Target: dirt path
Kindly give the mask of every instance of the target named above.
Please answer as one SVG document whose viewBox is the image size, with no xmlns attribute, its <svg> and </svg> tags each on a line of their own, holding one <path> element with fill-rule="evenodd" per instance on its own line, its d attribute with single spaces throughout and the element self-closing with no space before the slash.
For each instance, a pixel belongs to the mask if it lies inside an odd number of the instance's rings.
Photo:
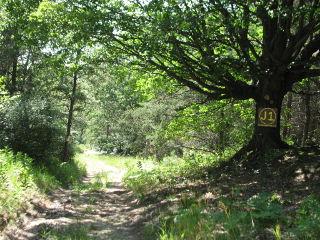
<svg viewBox="0 0 320 240">
<path fill-rule="evenodd" d="M 129 192 L 125 190 L 121 182 L 123 174 L 119 169 L 108 165 L 101 161 L 93 165 L 87 164 L 88 175 L 84 180 L 84 186 L 92 184 L 94 176 L 100 172 L 108 172 L 108 178 L 111 182 L 106 189 L 101 190 L 89 191 L 71 190 L 61 189 L 57 190 L 50 195 L 48 200 L 43 208 L 38 209 L 37 213 L 32 216 L 25 219 L 22 229 L 15 228 L 11 228 L 6 239 L 15 240 L 21 240 L 52 239 L 51 232 L 65 232 L 80 231 L 84 229 L 88 232 L 89 239 L 122 240 L 138 240 L 143 239 L 142 233 L 145 219 L 144 214 L 145 208 L 139 205 Z"/>
</svg>

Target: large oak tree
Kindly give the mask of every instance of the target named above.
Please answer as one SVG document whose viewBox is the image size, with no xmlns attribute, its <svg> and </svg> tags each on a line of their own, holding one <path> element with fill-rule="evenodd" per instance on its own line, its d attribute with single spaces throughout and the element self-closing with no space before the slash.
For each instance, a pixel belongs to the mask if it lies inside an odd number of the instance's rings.
<svg viewBox="0 0 320 240">
<path fill-rule="evenodd" d="M 319 0 L 176 0 L 141 0 L 123 1 L 119 0 L 109 1 L 102 0 L 96 1 L 83 1 L 72 0 L 61 2 L 69 8 L 73 18 L 79 20 L 76 26 L 80 35 L 87 36 L 98 43 L 108 47 L 109 51 L 113 50 L 119 56 L 128 56 L 131 61 L 143 69 L 176 81 L 206 96 L 211 100 L 232 99 L 242 100 L 253 99 L 256 103 L 256 123 L 253 136 L 244 150 L 261 150 L 286 147 L 280 136 L 280 117 L 282 102 L 285 95 L 292 89 L 293 85 L 311 77 L 316 77 L 320 75 L 319 63 L 320 55 L 320 5 Z M 261 121 L 267 118 L 271 121 L 267 122 Z M 266 108 L 274 110 L 261 111 Z"/>
<path fill-rule="evenodd" d="M 156 73 L 168 76 L 213 100 L 234 98 L 239 100 L 252 99 L 256 102 L 256 123 L 253 137 L 244 150 L 256 149 L 262 150 L 287 146 L 280 138 L 280 119 L 281 107 L 284 96 L 291 90 L 294 84 L 311 77 L 316 77 L 320 75 L 319 62 L 320 58 L 320 4 L 318 0 L 266 0 L 262 1 L 226 0 L 200 0 L 196 1 L 178 0 L 162 0 L 140 1 L 136 0 L 129 3 L 115 4 L 94 17 L 101 18 L 95 23 L 94 35 L 101 42 L 115 48 L 119 51 L 137 59 L 137 64 Z M 258 126 L 259 114 L 261 119 L 276 117 L 275 126 Z M 276 112 L 260 112 L 264 108 L 273 108 Z"/>
</svg>

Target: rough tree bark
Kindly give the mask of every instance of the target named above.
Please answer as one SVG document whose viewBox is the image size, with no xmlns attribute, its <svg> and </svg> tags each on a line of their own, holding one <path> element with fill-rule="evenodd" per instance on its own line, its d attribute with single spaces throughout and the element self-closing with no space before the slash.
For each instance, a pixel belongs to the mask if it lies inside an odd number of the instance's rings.
<svg viewBox="0 0 320 240">
<path fill-rule="evenodd" d="M 250 142 L 253 146 L 251 147 L 255 150 L 259 150 L 263 152 L 266 150 L 274 148 L 282 148 L 288 146 L 282 141 L 280 133 L 280 121 L 281 111 L 283 99 L 288 90 L 280 85 L 283 80 L 281 77 L 274 76 L 276 77 L 270 77 L 270 79 L 265 79 L 262 86 L 258 86 L 258 93 L 256 99 L 255 98 L 256 104 L 255 125 L 253 137 Z M 259 124 L 259 119 L 261 122 L 261 117 L 262 119 L 266 118 L 274 124 L 264 126 Z M 268 112 L 259 112 L 260 109 L 274 109 L 276 113 Z"/>
<path fill-rule="evenodd" d="M 256 90 L 255 103 L 256 101 L 255 120 L 255 125 L 253 134 L 251 140 L 249 140 L 247 144 L 234 155 L 231 162 L 237 161 L 245 154 L 253 150 L 254 155 L 258 154 L 260 155 L 272 149 L 281 149 L 290 147 L 281 139 L 280 127 L 282 104 L 283 100 L 288 88 L 280 85 L 284 80 L 278 79 L 282 77 L 276 76 L 270 76 L 269 79 L 264 79 L 261 83 Z M 261 124 L 261 118 L 266 120 L 268 124 Z M 256 164 L 252 160 L 251 158 L 247 159 L 248 163 Z M 263 111 L 265 109 L 273 109 L 267 112 Z"/>
</svg>

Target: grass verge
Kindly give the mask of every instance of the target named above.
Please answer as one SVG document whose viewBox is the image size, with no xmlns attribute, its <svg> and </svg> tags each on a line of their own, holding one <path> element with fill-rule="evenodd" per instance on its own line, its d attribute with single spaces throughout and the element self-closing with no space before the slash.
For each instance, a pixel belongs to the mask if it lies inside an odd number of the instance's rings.
<svg viewBox="0 0 320 240">
<path fill-rule="evenodd" d="M 49 192 L 54 189 L 60 187 L 66 187 L 79 182 L 81 177 L 85 174 L 85 168 L 79 163 L 75 161 L 71 161 L 67 163 L 60 163 L 56 160 L 52 160 L 51 165 L 46 168 L 44 167 L 34 166 L 33 159 L 22 153 L 15 153 L 8 149 L 2 149 L 0 152 L 0 231 L 5 228 L 9 222 L 17 219 L 21 213 L 25 212 L 30 207 L 30 203 L 35 199 L 42 198 L 43 194 Z"/>
</svg>

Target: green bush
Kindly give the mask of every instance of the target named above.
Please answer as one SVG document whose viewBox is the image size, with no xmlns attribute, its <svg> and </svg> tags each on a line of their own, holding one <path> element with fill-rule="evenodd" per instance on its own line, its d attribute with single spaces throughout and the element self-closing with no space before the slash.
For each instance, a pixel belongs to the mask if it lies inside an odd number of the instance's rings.
<svg viewBox="0 0 320 240">
<path fill-rule="evenodd" d="M 3 102 L 0 102 L 0 149 L 8 146 L 16 152 L 23 152 L 27 154 L 38 162 L 45 163 L 49 161 L 51 157 L 58 157 L 60 156 L 64 133 L 63 130 L 63 125 L 59 111 L 56 110 L 54 104 L 44 99 L 30 98 L 18 96 L 7 99 Z"/>
<path fill-rule="evenodd" d="M 154 235 L 158 235 L 156 239 L 167 240 L 211 239 L 222 240 L 238 240 L 261 239 L 306 240 L 316 240 L 320 239 L 320 202 L 314 195 L 305 198 L 292 221 L 284 221 L 284 219 L 291 219 L 288 214 L 284 212 L 280 198 L 276 195 L 268 193 L 259 193 L 249 199 L 243 204 L 231 199 L 221 199 L 214 211 L 203 203 L 195 198 L 181 199 L 179 208 L 175 211 L 169 211 L 159 216 L 159 230 L 153 226 L 153 235 L 149 233 L 150 239 L 154 239 Z"/>
<path fill-rule="evenodd" d="M 310 196 L 305 198 L 292 221 L 285 221 L 284 219 L 291 219 L 290 213 L 285 213 L 280 198 L 276 195 L 268 193 L 260 193 L 248 199 L 246 203 L 242 204 L 235 200 L 225 198 L 220 200 L 216 210 L 211 212 L 209 207 L 198 201 L 194 198 L 181 201 L 178 210 L 165 213 L 160 216 L 159 230 L 153 229 L 157 239 L 166 240 L 189 240 L 193 239 L 240 240 L 258 239 L 309 240 L 316 240 L 320 239 L 320 201 L 314 196 Z"/>
<path fill-rule="evenodd" d="M 173 239 L 177 240 L 182 239 L 195 240 L 200 239 L 202 240 L 211 239 L 209 234 L 212 229 L 211 225 L 208 218 L 207 214 L 203 213 L 204 207 L 195 203 L 188 208 L 183 208 L 179 209 L 177 213 L 170 212 L 163 216 L 162 217 L 166 219 L 163 221 L 160 233 L 158 235 L 160 240 L 168 240 Z"/>
<path fill-rule="evenodd" d="M 177 211 L 173 212 L 169 211 L 169 212 L 160 216 L 160 230 L 157 239 L 166 240 L 207 240 L 211 239 L 228 240 L 234 240 L 251 239 L 247 237 L 253 229 L 250 219 L 250 213 L 243 211 L 238 211 L 232 206 L 228 206 L 222 202 L 219 203 L 219 207 L 220 211 L 213 212 L 209 212 L 206 205 L 199 203 L 194 199 L 192 204 L 185 205 L 183 200 L 180 207 Z M 191 203 L 190 200 L 189 198 L 187 202 Z"/>
</svg>

